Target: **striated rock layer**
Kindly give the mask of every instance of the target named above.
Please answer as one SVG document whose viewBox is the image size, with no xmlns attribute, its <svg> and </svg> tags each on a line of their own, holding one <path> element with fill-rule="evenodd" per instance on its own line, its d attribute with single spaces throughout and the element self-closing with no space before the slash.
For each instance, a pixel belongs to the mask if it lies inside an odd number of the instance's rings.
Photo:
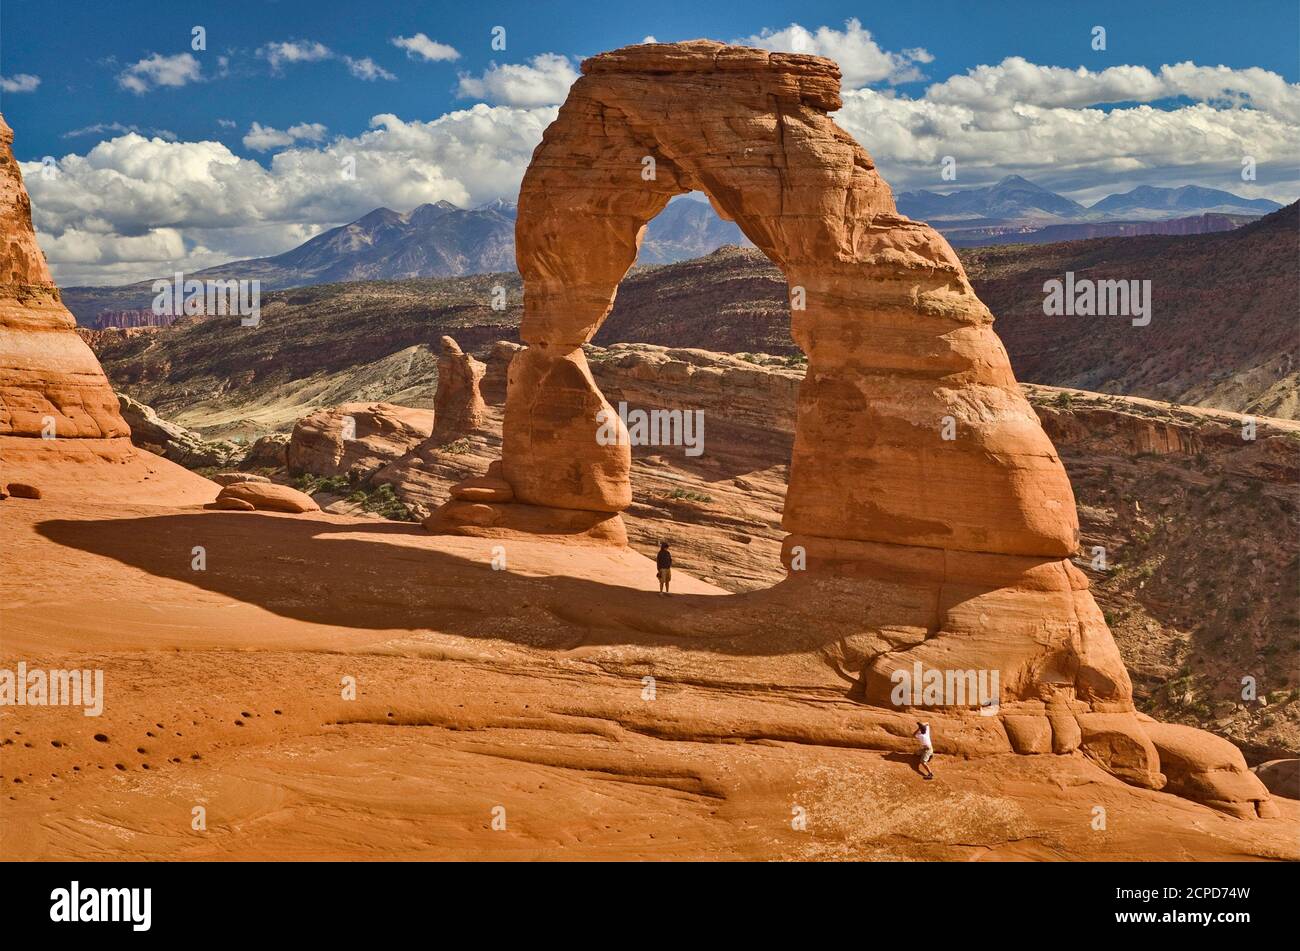
<svg viewBox="0 0 1300 951">
<path fill-rule="evenodd" d="M 13 132 L 0 115 L 0 479 L 18 477 L 52 495 L 182 502 L 196 501 L 207 495 L 212 483 L 134 447 L 117 398 L 91 349 L 75 330 L 75 320 L 63 304 L 33 231 L 30 202 L 12 148 Z"/>
<path fill-rule="evenodd" d="M 1269 793 L 1250 773 L 1224 771 L 1222 752 L 1179 741 L 1176 777 L 1161 773 L 1161 753 L 1134 712 L 1130 679 L 1084 575 L 1067 562 L 1080 538 L 1074 498 L 1064 467 L 1013 376 L 1006 352 L 953 250 L 933 228 L 900 215 L 870 156 L 826 115 L 841 107 L 838 67 L 828 59 L 700 42 L 627 47 L 589 59 L 535 153 L 521 185 L 516 233 L 518 267 L 524 282 L 523 349 L 509 361 L 500 474 L 513 502 L 467 504 L 456 496 L 430 520 L 434 530 L 451 530 L 469 514 L 485 534 L 517 508 L 614 516 L 631 505 L 631 456 L 626 431 L 597 386 L 583 350 L 611 310 L 617 286 L 635 259 L 647 224 L 676 195 L 698 189 L 784 272 L 790 288 L 792 335 L 809 359 L 798 393 L 794 443 L 784 513 L 784 563 L 794 572 L 856 576 L 872 591 L 862 638 L 877 649 L 856 649 L 847 638 L 844 661 L 860 670 L 858 686 L 867 701 L 883 706 L 968 707 L 975 698 L 897 699 L 892 689 L 909 672 L 996 671 L 1006 733 L 1019 753 L 1080 749 L 1128 782 L 1156 789 L 1166 787 L 1244 815 L 1265 814 Z"/>
<path fill-rule="evenodd" d="M 117 399 L 93 352 L 75 331 L 75 320 L 62 303 L 34 234 L 29 199 L 12 148 L 13 132 L 0 116 L 0 435 L 108 438 L 129 436 L 129 430 L 119 412 Z"/>
</svg>

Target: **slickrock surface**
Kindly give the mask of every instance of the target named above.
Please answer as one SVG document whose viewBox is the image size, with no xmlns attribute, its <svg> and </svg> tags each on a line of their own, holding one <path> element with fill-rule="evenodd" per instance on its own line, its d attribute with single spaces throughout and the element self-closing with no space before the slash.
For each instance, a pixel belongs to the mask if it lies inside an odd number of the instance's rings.
<svg viewBox="0 0 1300 951">
<path fill-rule="evenodd" d="M 97 718 L 70 707 L 6 707 L 0 717 L 0 857 L 8 859 L 393 859 L 397 858 L 534 859 L 886 859 L 1001 860 L 1300 859 L 1300 802 L 1278 798 L 1279 817 L 1244 821 L 1188 799 L 1125 784 L 1079 752 L 1014 755 L 998 718 L 933 714 L 938 779 L 925 783 L 912 768 L 911 716 L 854 702 L 820 653 L 861 627 L 861 591 L 839 579 L 802 579 L 785 591 L 730 595 L 676 571 L 672 598 L 656 594 L 652 561 L 633 552 L 531 541 L 435 536 L 417 526 L 315 513 L 216 512 L 165 504 L 7 500 L 0 504 L 0 667 L 103 669 L 104 709 Z M 191 569 L 195 544 L 207 550 L 207 571 Z M 791 828 L 794 806 L 806 809 L 808 831 Z M 207 830 L 192 829 L 194 806 L 206 808 Z M 506 809 L 507 830 L 491 829 L 496 805 Z M 1097 805 L 1109 816 L 1105 831 L 1091 826 Z M 344 677 L 356 679 L 356 700 L 343 699 Z M 497 548 L 504 548 L 505 569 L 492 570 Z"/>
<path fill-rule="evenodd" d="M 391 404 L 350 402 L 316 412 L 300 420 L 295 426 L 286 450 L 287 468 L 294 476 L 305 473 L 325 477 L 370 471 L 401 456 L 430 436 L 434 423 L 434 412 Z"/>
</svg>

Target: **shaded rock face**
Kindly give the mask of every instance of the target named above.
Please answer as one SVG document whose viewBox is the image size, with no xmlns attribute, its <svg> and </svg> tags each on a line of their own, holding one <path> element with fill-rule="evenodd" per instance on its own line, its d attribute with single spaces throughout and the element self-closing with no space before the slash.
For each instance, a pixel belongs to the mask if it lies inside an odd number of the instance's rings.
<svg viewBox="0 0 1300 951">
<path fill-rule="evenodd" d="M 883 653 L 846 643 L 840 660 L 857 673 L 855 693 L 877 706 L 971 707 L 952 697 L 894 699 L 900 673 L 984 671 L 999 675 L 991 713 L 1015 718 L 1017 750 L 1080 750 L 1131 784 L 1163 789 L 1159 750 L 1135 715 L 1129 676 L 1084 575 L 1067 562 L 1080 540 L 1074 496 L 1062 463 L 1013 376 L 1006 352 L 953 250 L 934 229 L 901 216 L 869 155 L 826 115 L 840 107 L 838 67 L 828 59 L 697 42 L 633 46 L 589 59 L 534 155 L 522 182 L 516 233 L 518 267 L 524 282 L 523 349 L 509 360 L 500 475 L 514 502 L 468 502 L 457 495 L 426 523 L 432 530 L 488 533 L 527 506 L 531 531 L 539 518 L 563 526 L 562 512 L 617 514 L 631 505 L 631 454 L 625 429 L 597 385 L 584 350 L 610 312 L 618 285 L 636 257 L 647 224 L 676 195 L 698 189 L 784 272 L 790 289 L 792 335 L 809 360 L 798 390 L 794 443 L 783 520 L 783 561 L 791 570 L 859 577 L 872 594 L 864 624 L 894 648 Z M 1179 748 L 1177 789 L 1245 816 L 1263 814 L 1268 795 L 1254 777 L 1225 779 L 1208 756 Z"/>
<path fill-rule="evenodd" d="M 287 449 L 292 436 L 286 433 L 273 433 L 261 437 L 252 445 L 239 464 L 244 468 L 287 468 Z"/>
<path fill-rule="evenodd" d="M 287 468 L 292 475 L 309 474 L 325 477 L 369 472 L 403 455 L 428 437 L 433 430 L 434 412 L 386 403 L 361 403 L 357 402 L 320 410 L 301 419 L 295 426 L 286 450 Z"/>
<path fill-rule="evenodd" d="M 117 399 L 95 356 L 75 331 L 75 320 L 62 303 L 32 228 L 30 202 L 12 148 L 13 132 L 0 116 L 0 436 L 53 436 L 57 438 L 125 438 L 130 432 L 119 412 Z M 129 451 L 129 442 L 121 450 Z"/>
<path fill-rule="evenodd" d="M 119 392 L 117 396 L 122 417 L 129 427 L 132 443 L 136 446 L 154 451 L 168 459 L 186 467 L 223 466 L 240 459 L 246 451 L 235 442 L 205 440 L 200 434 L 162 418 L 149 406 Z"/>
</svg>

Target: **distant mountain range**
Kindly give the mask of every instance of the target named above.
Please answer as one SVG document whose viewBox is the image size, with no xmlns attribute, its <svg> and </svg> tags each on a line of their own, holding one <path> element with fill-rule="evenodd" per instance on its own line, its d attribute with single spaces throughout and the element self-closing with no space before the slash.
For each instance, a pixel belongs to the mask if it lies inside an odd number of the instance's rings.
<svg viewBox="0 0 1300 951">
<path fill-rule="evenodd" d="M 900 193 L 895 197 L 899 212 L 916 220 L 923 220 L 933 224 L 949 220 L 1013 219 L 1036 215 L 1067 219 L 1081 217 L 1086 211 L 1084 206 L 1016 175 L 1011 175 L 990 186 L 959 190 L 945 194 L 924 190 Z"/>
<path fill-rule="evenodd" d="M 1018 380 L 1300 420 L 1300 362 L 1295 359 L 1295 302 L 1300 295 L 1300 209 L 1295 205 L 1227 233 L 1113 238 L 1035 246 L 958 249 L 975 291 L 996 317 L 995 329 L 1008 350 Z M 196 405 L 209 426 L 219 416 L 226 436 L 237 423 L 253 433 L 277 412 L 288 423 L 311 405 L 357 399 L 394 399 L 408 386 L 427 391 L 440 335 L 451 333 L 466 350 L 482 354 L 495 340 L 516 338 L 522 311 L 519 276 L 509 272 L 489 275 L 320 285 L 273 292 L 264 299 L 265 316 L 253 347 L 232 347 L 229 323 L 209 320 L 132 333 L 85 331 L 114 383 L 182 424 L 200 429 L 199 418 L 176 414 Z M 792 334 L 785 276 L 759 250 L 732 247 L 668 266 L 635 268 L 621 284 L 612 312 L 595 337 L 598 346 L 628 341 L 720 351 L 799 356 Z M 1093 280 L 1151 280 L 1151 325 L 1139 328 L 1122 318 L 1047 318 L 1043 314 L 1044 282 L 1068 273 Z M 490 287 L 500 284 L 509 292 L 506 310 L 492 309 Z"/>
<path fill-rule="evenodd" d="M 473 209 L 462 209 L 446 201 L 421 205 L 405 214 L 381 207 L 350 223 L 329 230 L 284 253 L 271 257 L 236 261 L 185 274 L 199 280 L 233 279 L 260 280 L 263 292 L 291 287 L 365 280 L 396 280 L 425 277 L 447 277 L 515 270 L 514 230 L 517 208 L 513 202 L 497 200 Z M 664 264 L 700 256 L 726 244 L 750 244 L 735 224 L 721 220 L 705 202 L 683 198 L 672 202 L 647 227 L 638 264 Z M 72 287 L 63 289 L 64 302 L 83 325 L 91 325 L 102 311 L 147 310 L 153 298 L 151 280 L 116 288 Z"/>
<path fill-rule="evenodd" d="M 341 282 L 460 276 L 513 270 L 516 205 L 499 199 L 469 210 L 444 201 L 421 205 L 405 214 L 380 207 L 351 223 L 333 228 L 278 256 L 231 262 L 185 275 L 188 279 L 260 279 L 262 291 Z M 1282 206 L 1266 199 L 1245 199 L 1224 191 L 1199 187 L 1163 188 L 1145 186 L 1103 198 L 1089 208 L 1016 175 L 992 185 L 944 194 L 928 191 L 903 192 L 896 197 L 901 214 L 930 222 L 958 247 L 1154 234 L 1201 234 L 1232 229 Z M 750 245 L 736 224 L 719 219 L 708 203 L 684 197 L 670 203 L 647 227 L 638 264 L 666 264 L 698 257 L 727 244 Z M 82 325 L 91 325 L 103 311 L 122 312 L 148 309 L 154 296 L 150 280 L 122 287 L 71 287 L 63 290 L 64 301 Z"/>
<path fill-rule="evenodd" d="M 1193 234 L 1227 230 L 1283 207 L 1273 200 L 1244 198 L 1222 190 L 1192 186 L 1173 188 L 1141 186 L 1121 194 L 1112 194 L 1087 207 L 1019 176 L 1011 175 L 992 185 L 945 193 L 923 190 L 900 193 L 895 197 L 899 212 L 911 218 L 929 222 L 955 245 L 970 246 L 1004 243 L 1044 243 L 1090 237 L 1132 236 L 1142 234 Z M 1179 221 L 1171 227 L 1155 224 Z"/>
<path fill-rule="evenodd" d="M 1167 218 L 1216 213 L 1260 216 L 1278 210 L 1283 205 L 1268 199 L 1247 199 L 1222 190 L 1192 186 L 1173 188 L 1141 186 L 1124 193 L 1110 195 L 1087 207 L 1016 175 L 1010 175 L 992 185 L 943 193 L 924 190 L 899 193 L 895 198 L 899 211 L 908 217 L 933 223 L 960 220 L 1048 217 L 1070 220 L 1087 219 L 1101 220 L 1113 216 Z"/>
</svg>

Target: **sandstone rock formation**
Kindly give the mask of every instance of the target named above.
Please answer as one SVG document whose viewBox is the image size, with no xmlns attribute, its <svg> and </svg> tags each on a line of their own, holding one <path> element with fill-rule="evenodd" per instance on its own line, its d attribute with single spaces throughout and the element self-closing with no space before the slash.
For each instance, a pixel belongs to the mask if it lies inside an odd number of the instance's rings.
<svg viewBox="0 0 1300 951">
<path fill-rule="evenodd" d="M 295 426 L 286 451 L 286 462 L 290 473 L 296 475 L 305 473 L 325 477 L 367 472 L 401 456 L 430 436 L 434 421 L 434 411 L 399 406 L 388 403 L 366 403 L 354 402 L 320 410 L 301 419 Z"/>
<path fill-rule="evenodd" d="M 792 334 L 809 359 L 798 397 L 797 422 L 784 515 L 784 562 L 792 570 L 857 577 L 870 588 L 869 647 L 845 651 L 867 701 L 890 706 L 900 672 L 994 670 L 1002 715 L 1021 719 L 1011 735 L 1020 752 L 1079 749 L 1127 781 L 1158 790 L 1168 783 L 1240 814 L 1264 814 L 1269 794 L 1250 773 L 1224 772 L 1221 753 L 1178 742 L 1166 747 L 1178 763 L 1172 778 L 1160 772 L 1160 752 L 1134 713 L 1130 680 L 1086 579 L 1069 561 L 1080 534 L 1072 489 L 1057 454 L 1014 379 L 1006 353 L 954 252 L 933 228 L 900 216 L 869 155 L 826 115 L 841 107 L 838 67 L 827 59 L 697 42 L 633 46 L 589 59 L 535 153 L 520 190 L 516 254 L 525 289 L 520 351 L 509 361 L 501 473 L 514 502 L 469 502 L 455 497 L 428 522 L 434 530 L 514 531 L 546 517 L 560 534 L 600 527 L 602 538 L 617 539 L 613 522 L 631 501 L 628 435 L 597 385 L 583 350 L 610 311 L 619 282 L 635 259 L 647 223 L 676 195 L 698 189 L 784 271 L 791 291 Z M 969 706 L 944 694 L 939 701 L 904 705 Z M 603 421 L 616 438 L 597 439 Z"/>
<path fill-rule="evenodd" d="M 482 363 L 464 352 L 453 338 L 444 335 L 441 339 L 441 352 L 438 359 L 438 382 L 435 399 L 435 421 L 431 440 L 438 444 L 445 444 L 481 426 L 485 415 L 485 404 L 479 388 L 486 369 Z"/>
<path fill-rule="evenodd" d="M 1300 759 L 1278 759 L 1263 763 L 1252 770 L 1259 778 L 1273 795 L 1280 796 L 1291 799 L 1300 799 Z"/>
<path fill-rule="evenodd" d="M 0 116 L 0 477 L 19 475 L 55 494 L 158 498 L 160 492 L 171 492 L 173 498 L 197 501 L 208 493 L 209 482 L 138 450 L 131 444 L 129 429 L 120 412 L 118 400 L 91 349 L 75 331 L 75 320 L 64 306 L 34 234 L 29 199 L 12 148 L 13 132 Z"/>
<path fill-rule="evenodd" d="M 243 456 L 245 450 L 236 443 L 226 440 L 206 440 L 199 433 L 162 418 L 149 406 L 123 393 L 117 393 L 121 415 L 129 427 L 132 443 L 138 447 L 154 451 L 172 461 L 189 468 L 227 465 Z"/>
<path fill-rule="evenodd" d="M 92 351 L 75 332 L 75 320 L 63 305 L 32 228 L 30 203 L 12 150 L 13 132 L 0 116 L 0 346 L 0 435 L 37 436 L 51 432 L 58 438 L 111 438 L 128 436 L 129 431 L 118 410 L 118 402 Z"/>
<path fill-rule="evenodd" d="M 246 506 L 253 509 L 284 512 L 296 514 L 319 511 L 319 505 L 308 495 L 292 487 L 266 482 L 245 481 L 223 487 L 212 505 L 217 508 L 228 507 L 242 509 Z M 230 505 L 234 502 L 243 505 Z"/>
<path fill-rule="evenodd" d="M 287 468 L 287 449 L 292 435 L 285 433 L 271 433 L 257 439 L 240 462 L 242 468 Z"/>
<path fill-rule="evenodd" d="M 268 483 L 272 480 L 264 476 L 241 472 L 225 472 L 215 474 L 211 477 L 214 482 L 223 487 L 244 482 Z"/>
<path fill-rule="evenodd" d="M 481 394 L 488 403 L 497 404 L 504 404 L 506 398 L 508 370 L 509 365 L 516 353 L 524 349 L 521 345 L 505 340 L 500 340 L 493 344 L 486 363 L 486 370 L 481 386 Z"/>
</svg>

